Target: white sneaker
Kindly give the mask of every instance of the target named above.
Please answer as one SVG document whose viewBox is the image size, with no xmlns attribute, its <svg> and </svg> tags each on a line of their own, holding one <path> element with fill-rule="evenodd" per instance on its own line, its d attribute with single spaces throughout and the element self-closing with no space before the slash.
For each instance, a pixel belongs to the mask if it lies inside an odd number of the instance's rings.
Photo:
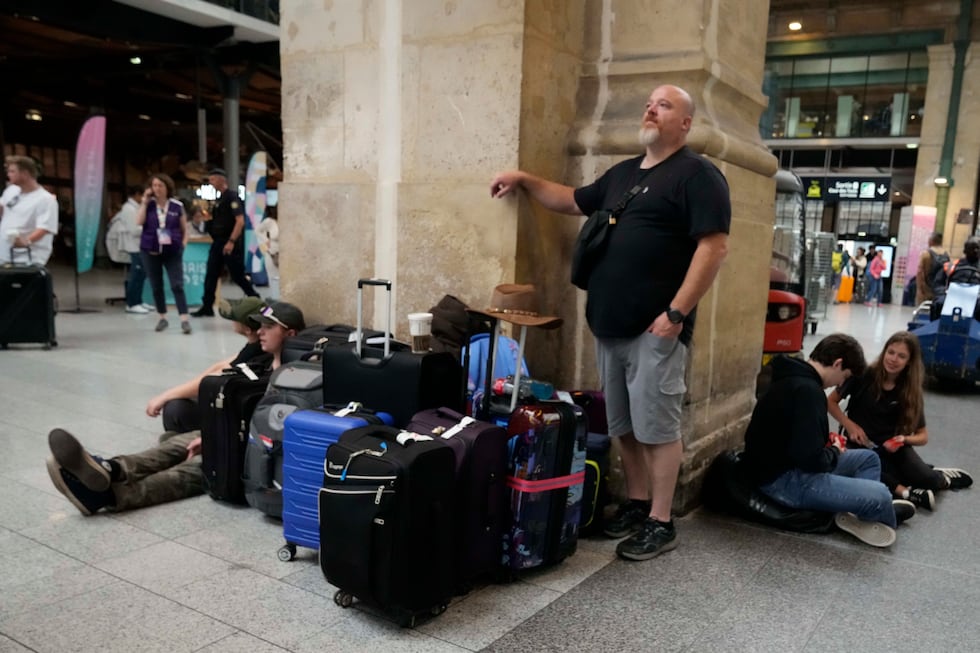
<svg viewBox="0 0 980 653">
<path fill-rule="evenodd" d="M 877 547 L 889 547 L 896 541 L 896 534 L 894 529 L 880 522 L 871 522 L 859 520 L 853 513 L 842 512 L 835 515 L 835 524 L 842 530 L 852 535 L 866 544 Z"/>
<path fill-rule="evenodd" d="M 156 312 L 156 306 L 152 304 L 144 303 L 140 305 L 148 311 L 149 312 Z"/>
<path fill-rule="evenodd" d="M 145 306 L 140 304 L 140 305 L 131 306 L 127 306 L 125 310 L 127 313 L 140 314 L 147 314 L 150 312 Z"/>
</svg>

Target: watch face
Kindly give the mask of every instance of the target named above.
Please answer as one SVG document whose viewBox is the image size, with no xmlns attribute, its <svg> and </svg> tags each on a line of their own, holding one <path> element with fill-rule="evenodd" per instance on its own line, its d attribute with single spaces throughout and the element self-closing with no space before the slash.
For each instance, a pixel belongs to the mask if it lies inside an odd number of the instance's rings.
<svg viewBox="0 0 980 653">
<path fill-rule="evenodd" d="M 679 311 L 675 309 L 671 309 L 667 311 L 667 315 L 670 322 L 675 324 L 679 324 L 684 321 L 685 316 Z"/>
</svg>

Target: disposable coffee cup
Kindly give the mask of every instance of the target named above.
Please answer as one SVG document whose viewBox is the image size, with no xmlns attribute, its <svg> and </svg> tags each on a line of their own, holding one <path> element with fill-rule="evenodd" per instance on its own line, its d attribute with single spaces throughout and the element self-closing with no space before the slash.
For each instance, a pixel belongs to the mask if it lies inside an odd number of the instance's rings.
<svg viewBox="0 0 980 653">
<path fill-rule="evenodd" d="M 433 316 L 431 313 L 424 312 L 422 313 L 412 313 L 408 315 L 410 334 L 412 337 L 412 351 L 415 353 L 423 353 L 429 351 L 431 336 L 431 324 Z"/>
</svg>

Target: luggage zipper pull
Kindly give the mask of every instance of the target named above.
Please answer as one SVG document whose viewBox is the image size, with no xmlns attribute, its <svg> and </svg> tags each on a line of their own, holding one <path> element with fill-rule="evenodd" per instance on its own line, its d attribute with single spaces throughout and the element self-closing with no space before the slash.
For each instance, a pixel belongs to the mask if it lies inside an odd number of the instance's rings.
<svg viewBox="0 0 980 653">
<path fill-rule="evenodd" d="M 223 409 L 224 397 L 223 390 L 221 390 L 215 399 L 214 406 L 218 409 Z"/>
<path fill-rule="evenodd" d="M 379 485 L 376 495 L 375 500 L 375 505 L 379 505 L 380 503 L 384 488 L 384 486 L 383 485 Z"/>
</svg>

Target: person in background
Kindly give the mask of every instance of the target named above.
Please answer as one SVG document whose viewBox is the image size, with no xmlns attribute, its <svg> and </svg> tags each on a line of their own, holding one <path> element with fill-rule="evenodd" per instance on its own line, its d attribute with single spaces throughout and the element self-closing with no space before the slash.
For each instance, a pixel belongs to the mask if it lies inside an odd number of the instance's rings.
<svg viewBox="0 0 980 653">
<path fill-rule="evenodd" d="M 186 297 L 184 292 L 183 253 L 188 238 L 187 217 L 182 203 L 174 197 L 176 191 L 174 183 L 167 174 L 158 173 L 151 176 L 149 188 L 145 189 L 136 220 L 141 227 L 140 249 L 143 263 L 152 289 L 155 305 L 160 318 L 154 330 L 160 332 L 168 328 L 166 299 L 162 273 L 166 270 L 184 334 L 191 334 Z"/>
<path fill-rule="evenodd" d="M 950 260 L 949 254 L 942 245 L 943 237 L 941 233 L 935 232 L 929 237 L 929 247 L 920 254 L 916 275 L 916 289 L 915 306 L 921 305 L 925 301 L 934 299 L 937 294 L 935 286 L 937 277 L 941 279 L 939 274 L 943 269 L 943 265 Z"/>
<path fill-rule="evenodd" d="M 244 264 L 244 240 L 245 220 L 242 202 L 236 193 L 237 189 L 229 187 L 227 175 L 223 169 L 216 168 L 209 171 L 209 181 L 221 195 L 212 209 L 212 218 L 208 223 L 208 231 L 212 238 L 207 265 L 202 306 L 192 314 L 196 317 L 213 317 L 218 281 L 222 270 L 227 267 L 232 280 L 238 285 L 247 296 L 258 297 L 259 294 L 246 276 Z"/>
<path fill-rule="evenodd" d="M 54 428 L 48 436 L 51 455 L 45 464 L 53 485 L 84 515 L 89 516 L 103 509 L 115 512 L 156 505 L 202 494 L 207 488 L 201 464 L 201 432 L 197 430 L 179 434 L 163 433 L 157 446 L 136 454 L 116 456 L 108 459 L 88 453 L 75 436 L 62 428 Z M 271 370 L 279 367 L 284 340 L 306 327 L 302 311 L 292 304 L 278 302 L 249 317 L 258 332 L 258 341 Z"/>
<path fill-rule="evenodd" d="M 191 227 L 192 231 L 191 238 L 203 236 L 207 234 L 207 224 L 205 214 L 203 208 L 195 204 L 192 204 L 189 213 L 191 217 Z"/>
<path fill-rule="evenodd" d="M 929 442 L 929 433 L 926 426 L 922 385 L 925 375 L 920 344 L 916 336 L 906 331 L 900 331 L 888 338 L 880 354 L 863 375 L 858 375 L 831 392 L 827 400 L 828 411 L 841 425 L 849 442 L 847 446 L 874 450 L 881 460 L 881 479 L 897 498 L 909 500 L 918 507 L 933 510 L 935 506 L 935 491 L 966 488 L 972 485 L 972 477 L 960 468 L 934 468 L 923 461 L 916 450 Z M 846 397 L 850 397 L 845 415 L 839 404 Z"/>
<path fill-rule="evenodd" d="M 259 246 L 263 252 L 268 254 L 277 270 L 279 263 L 279 229 L 277 219 L 276 207 L 267 207 L 267 213 L 265 217 L 261 222 L 256 230 Z"/>
<path fill-rule="evenodd" d="M 0 196 L 0 264 L 11 262 L 46 265 L 52 253 L 54 236 L 59 231 L 58 200 L 36 181 L 39 174 L 38 165 L 31 157 L 14 155 L 5 158 L 6 173 L 9 184 Z"/>
<path fill-rule="evenodd" d="M 189 380 L 171 387 L 150 399 L 146 407 L 146 414 L 152 418 L 162 413 L 163 426 L 166 431 L 187 432 L 201 428 L 202 411 L 197 401 L 200 382 L 206 375 L 219 374 L 222 370 L 244 363 L 250 362 L 262 353 L 258 338 L 257 328 L 249 318 L 264 309 L 266 305 L 260 298 L 247 297 L 236 300 L 221 300 L 219 311 L 221 316 L 231 321 L 235 332 L 245 337 L 247 342 L 235 356 L 217 361 L 202 372 Z"/>
<path fill-rule="evenodd" d="M 125 300 L 127 313 L 146 314 L 151 311 L 143 305 L 142 298 L 143 289 L 146 278 L 146 274 L 140 249 L 140 244 L 142 233 L 142 227 L 136 222 L 144 189 L 137 185 L 127 187 L 128 196 L 126 201 L 109 223 L 111 230 L 117 222 L 121 225 L 119 244 L 120 248 L 129 255 L 130 260 L 128 272 L 125 284 Z"/>
<path fill-rule="evenodd" d="M 882 293 L 882 277 L 883 273 L 887 267 L 882 251 L 877 250 L 868 265 L 867 274 L 869 280 L 867 298 L 866 296 L 865 306 L 879 306 L 881 301 Z"/>
</svg>

